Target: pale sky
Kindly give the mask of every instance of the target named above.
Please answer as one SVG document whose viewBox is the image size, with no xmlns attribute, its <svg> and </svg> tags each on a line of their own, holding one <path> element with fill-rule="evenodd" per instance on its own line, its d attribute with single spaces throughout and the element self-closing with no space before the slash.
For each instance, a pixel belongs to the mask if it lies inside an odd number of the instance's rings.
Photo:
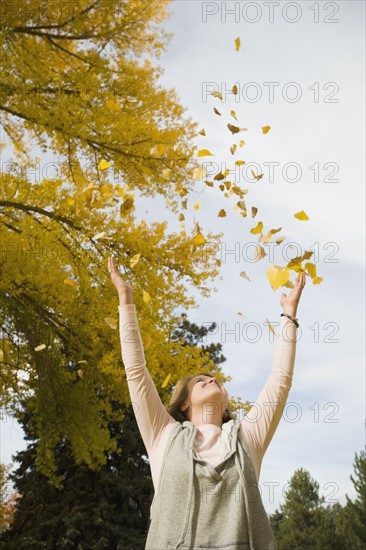
<svg viewBox="0 0 366 550">
<path fill-rule="evenodd" d="M 318 482 L 327 503 L 338 501 L 345 505 L 345 495 L 355 498 L 352 481 L 354 454 L 365 447 L 365 382 L 364 359 L 365 348 L 364 161 L 365 137 L 364 2 L 207 2 L 182 0 L 173 2 L 168 10 L 173 14 L 163 25 L 174 36 L 159 62 L 165 71 L 161 84 L 175 89 L 189 116 L 205 128 L 207 136 L 197 138 L 197 148 L 208 149 L 216 155 L 211 160 L 233 166 L 233 158 L 256 164 L 264 174 L 263 180 L 248 183 L 248 205 L 258 207 L 257 217 L 244 219 L 233 209 L 234 199 L 224 199 L 221 193 L 198 182 L 185 213 L 188 232 L 198 220 L 204 233 L 223 231 L 225 245 L 216 254 L 222 261 L 221 277 L 213 285 L 217 290 L 206 300 L 190 289 L 197 298 L 200 307 L 187 312 L 191 321 L 200 324 L 217 322 L 218 332 L 207 339 L 207 343 L 222 341 L 226 361 L 222 366 L 224 373 L 233 377 L 226 387 L 231 395 L 254 402 L 270 373 L 275 343 L 270 341 L 264 323 L 267 317 L 273 323 L 279 321 L 281 292 L 289 292 L 284 288 L 273 292 L 266 278 L 266 271 L 270 265 L 268 258 L 254 264 L 246 252 L 247 242 L 257 242 L 257 237 L 249 238 L 249 229 L 262 219 L 266 229 L 282 227 L 281 235 L 294 244 L 294 249 L 277 247 L 274 264 L 284 266 L 286 261 L 280 254 L 288 254 L 288 260 L 306 250 L 313 250 L 318 275 L 324 279 L 320 285 L 312 285 L 308 277 L 298 310 L 301 335 L 297 344 L 294 379 L 283 417 L 263 460 L 259 484 L 265 509 L 271 514 L 283 500 L 284 487 L 298 467 L 306 468 Z M 0 442 L 1 462 L 12 462 L 11 455 L 25 447 L 21 428 L 13 419 L 5 418 L 1 424 Z M 179 222 L 164 208 L 164 201 L 155 200 L 153 208 L 142 199 L 137 216 L 149 221 L 168 219 L 170 231 L 180 231 Z M 248 128 L 238 139 L 227 130 L 226 123 L 237 123 L 229 114 L 233 108 L 236 112 L 239 126 Z M 244 331 L 247 322 L 256 322 L 263 328 L 259 340 L 251 342 L 255 333 Z M 247 144 L 232 157 L 228 147 L 243 138 Z M 302 210 L 309 216 L 309 221 L 296 220 L 293 214 Z M 229 92 L 236 82 L 240 90 L 236 102 Z M 225 97 L 223 102 L 206 92 L 221 91 Z M 227 211 L 227 218 L 216 217 L 222 207 Z M 236 53 L 234 40 L 241 38 L 241 49 Z M 270 133 L 263 135 L 260 127 L 271 125 Z M 192 206 L 202 200 L 200 211 L 195 213 Z M 240 277 L 241 270 L 247 272 L 251 282 Z M 221 118 L 213 113 L 214 106 L 222 113 Z"/>
</svg>

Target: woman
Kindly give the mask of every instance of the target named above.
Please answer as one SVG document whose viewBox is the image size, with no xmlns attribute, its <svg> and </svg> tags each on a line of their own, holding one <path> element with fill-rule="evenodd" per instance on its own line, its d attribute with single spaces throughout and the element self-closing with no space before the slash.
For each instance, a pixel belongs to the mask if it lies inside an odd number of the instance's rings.
<svg viewBox="0 0 366 550">
<path fill-rule="evenodd" d="M 280 303 L 283 309 L 271 374 L 249 413 L 238 423 L 228 407 L 228 395 L 223 385 L 213 376 L 207 373 L 186 377 L 176 383 L 170 403 L 167 408 L 163 404 L 146 366 L 142 342 L 133 301 L 133 290 L 119 275 L 114 259 L 109 256 L 108 263 L 111 279 L 118 292 L 120 302 L 119 309 L 121 348 L 130 395 L 139 429 L 149 458 L 155 492 L 150 512 L 150 523 L 145 550 L 187 549 L 262 550 L 275 550 L 276 546 L 272 530 L 264 508 L 258 486 L 261 462 L 280 420 L 292 383 L 296 346 L 297 308 L 305 282 L 305 272 L 299 273 L 294 287 L 288 295 L 282 293 Z"/>
</svg>

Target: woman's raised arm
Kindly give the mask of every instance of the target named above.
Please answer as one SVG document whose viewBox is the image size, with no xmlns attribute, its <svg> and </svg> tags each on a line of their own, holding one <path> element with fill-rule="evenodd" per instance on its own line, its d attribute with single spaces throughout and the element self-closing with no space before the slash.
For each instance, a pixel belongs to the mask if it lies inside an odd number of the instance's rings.
<svg viewBox="0 0 366 550">
<path fill-rule="evenodd" d="M 116 288 L 119 296 L 119 327 L 122 357 L 125 368 L 127 382 L 137 424 L 148 454 L 159 438 L 167 424 L 177 422 L 168 413 L 162 402 L 149 372 L 146 367 L 146 363 L 141 336 L 136 315 L 136 309 L 133 299 L 133 289 L 120 276 L 114 259 L 110 256 L 108 260 L 108 266 L 112 282 Z"/>
</svg>

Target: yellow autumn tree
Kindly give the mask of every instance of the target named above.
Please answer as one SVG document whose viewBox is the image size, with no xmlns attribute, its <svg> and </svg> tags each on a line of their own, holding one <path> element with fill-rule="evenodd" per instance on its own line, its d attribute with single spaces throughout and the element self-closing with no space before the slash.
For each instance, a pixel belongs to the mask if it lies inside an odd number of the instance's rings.
<svg viewBox="0 0 366 550">
<path fill-rule="evenodd" d="M 177 210 L 177 198 L 183 196 L 190 184 L 190 162 L 194 148 L 190 140 L 196 133 L 196 126 L 189 117 L 183 117 L 185 110 L 179 103 L 174 89 L 164 89 L 158 82 L 163 71 L 152 63 L 165 48 L 169 35 L 158 26 L 167 15 L 168 0 L 156 0 L 149 2 L 142 0 L 74 0 L 70 2 L 47 3 L 42 0 L 14 0 L 1 3 L 0 38 L 2 57 L 0 77 L 0 100 L 1 122 L 5 135 L 20 156 L 18 163 L 22 165 L 25 154 L 29 157 L 35 146 L 52 155 L 52 161 L 57 163 L 57 176 L 65 177 L 80 189 L 92 180 L 99 183 L 101 175 L 100 161 L 113 164 L 110 180 L 122 182 L 148 196 L 158 193 L 172 201 L 171 207 Z"/>
</svg>

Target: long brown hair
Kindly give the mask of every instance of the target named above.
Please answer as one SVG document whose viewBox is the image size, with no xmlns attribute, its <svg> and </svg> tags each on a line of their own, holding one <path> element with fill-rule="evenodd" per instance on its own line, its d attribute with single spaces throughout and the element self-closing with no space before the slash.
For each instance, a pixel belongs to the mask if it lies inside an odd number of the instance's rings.
<svg viewBox="0 0 366 550">
<path fill-rule="evenodd" d="M 180 408 L 186 400 L 188 396 L 189 392 L 188 387 L 188 383 L 195 377 L 199 375 L 211 377 L 214 377 L 214 375 L 207 373 L 198 373 L 191 376 L 186 376 L 178 381 L 175 386 L 172 395 L 170 402 L 166 408 L 168 413 L 176 420 L 182 423 L 187 420 L 189 420 L 185 412 L 180 410 Z M 236 419 L 236 414 L 227 407 L 225 411 L 226 415 L 223 419 L 223 423 Z"/>
</svg>

